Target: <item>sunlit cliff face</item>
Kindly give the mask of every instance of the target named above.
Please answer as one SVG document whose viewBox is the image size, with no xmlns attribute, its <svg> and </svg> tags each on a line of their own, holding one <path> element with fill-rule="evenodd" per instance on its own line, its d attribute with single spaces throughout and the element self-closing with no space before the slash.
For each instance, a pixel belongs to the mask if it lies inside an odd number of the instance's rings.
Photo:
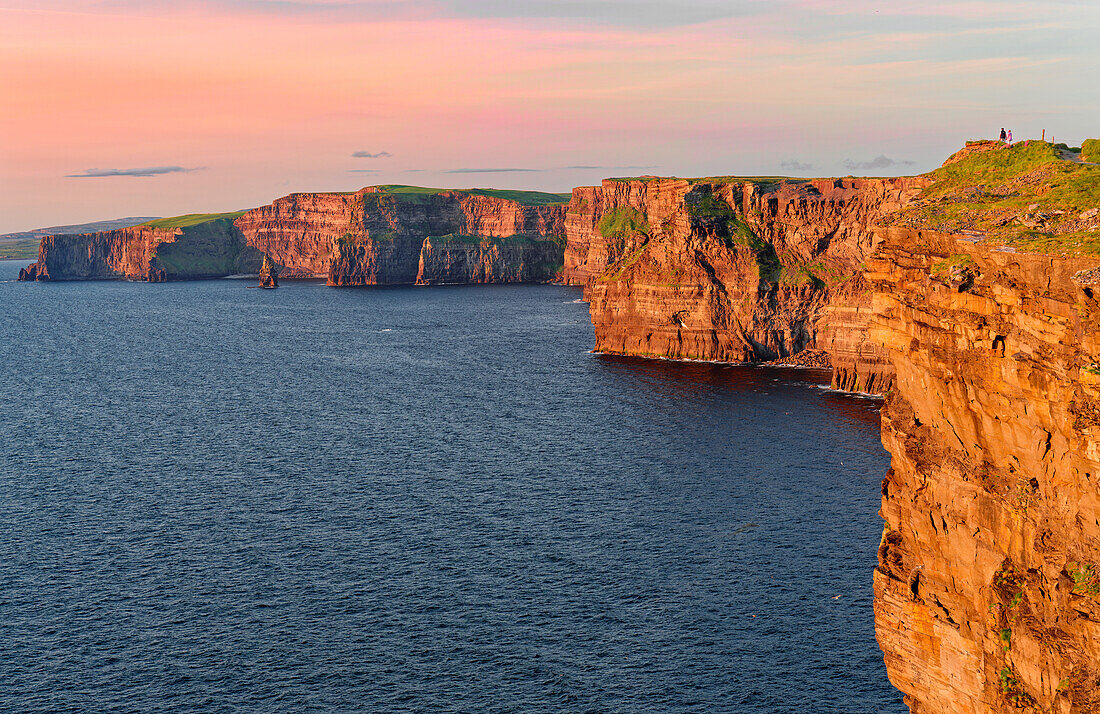
<svg viewBox="0 0 1100 714">
<path fill-rule="evenodd" d="M 928 168 L 958 142 L 1012 124 L 1018 137 L 1046 130 L 1069 139 L 1087 129 L 1074 123 L 1096 115 L 1094 100 L 1076 90 L 1077 78 L 1099 63 L 1091 32 L 1100 24 L 1100 10 L 1089 4 L 942 2 L 902 8 L 862 1 L 816 2 L 810 0 L 562 3 L 440 0 L 143 2 L 84 0 L 6 0 L 0 8 L 0 77 L 5 99 L 0 128 L 9 140 L 0 145 L 0 232 L 108 217 L 251 208 L 292 190 L 347 190 L 382 182 L 565 190 L 612 175 L 745 173 L 823 175 L 911 173 Z M 1058 108 L 1058 122 L 1042 112 L 1053 96 L 1074 97 L 1075 109 Z M 142 175 L 141 170 L 160 167 L 180 170 Z"/>
</svg>

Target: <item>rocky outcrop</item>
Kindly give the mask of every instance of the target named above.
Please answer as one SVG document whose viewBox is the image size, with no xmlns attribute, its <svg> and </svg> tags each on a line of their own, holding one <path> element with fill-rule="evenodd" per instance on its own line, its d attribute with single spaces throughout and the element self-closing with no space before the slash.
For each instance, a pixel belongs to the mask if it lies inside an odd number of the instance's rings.
<svg viewBox="0 0 1100 714">
<path fill-rule="evenodd" d="M 268 256 L 264 255 L 262 264 L 259 273 L 259 287 L 267 289 L 278 288 L 278 277 L 279 273 L 278 269 Z"/>
<path fill-rule="evenodd" d="M 892 467 L 883 482 L 881 514 L 886 523 L 874 578 L 876 628 L 891 681 L 903 692 L 913 714 L 1029 711 L 1067 713 L 1100 711 L 1100 284 L 1093 284 L 1100 260 L 1028 254 L 974 242 L 974 238 L 900 229 L 886 230 L 868 276 L 875 288 L 872 338 L 886 347 L 897 377 L 883 412 L 883 443 L 892 455 Z"/>
<path fill-rule="evenodd" d="M 159 228 L 154 224 L 88 234 L 46 236 L 40 245 L 38 262 L 21 271 L 20 280 L 68 280 L 113 279 L 144 280 L 156 282 L 172 279 L 187 279 L 217 277 L 242 272 L 254 272 L 259 264 L 259 254 L 247 247 L 242 236 L 229 218 L 218 218 L 192 226 Z"/>
<path fill-rule="evenodd" d="M 596 331 L 596 351 L 643 356 L 742 362 L 775 360 L 808 349 L 827 349 L 836 367 L 838 387 L 877 392 L 890 384 L 889 363 L 867 336 L 871 297 L 862 273 L 875 245 L 875 227 L 884 216 L 905 206 L 927 182 L 923 178 L 793 181 L 643 179 L 603 181 L 602 186 L 575 189 L 565 223 L 568 242 L 564 260 L 564 279 L 584 286 Z"/>
</svg>

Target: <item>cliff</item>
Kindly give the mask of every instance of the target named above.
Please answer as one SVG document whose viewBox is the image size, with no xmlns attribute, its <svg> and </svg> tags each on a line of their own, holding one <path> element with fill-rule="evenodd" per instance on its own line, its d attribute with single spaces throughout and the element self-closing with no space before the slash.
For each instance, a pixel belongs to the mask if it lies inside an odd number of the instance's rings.
<svg viewBox="0 0 1100 714">
<path fill-rule="evenodd" d="M 38 262 L 21 271 L 23 280 L 61 280 L 104 279 L 161 280 L 214 277 L 257 272 L 265 255 L 282 278 L 327 278 L 330 285 L 549 281 L 561 270 L 565 212 L 564 195 L 479 189 L 449 191 L 403 186 L 381 186 L 350 193 L 292 194 L 251 212 L 185 216 L 154 221 L 136 227 L 77 236 L 50 236 L 40 245 Z"/>
<path fill-rule="evenodd" d="M 774 179 L 653 179 L 605 180 L 601 186 L 575 189 L 565 222 L 567 238 L 564 277 L 573 284 L 584 284 L 595 328 L 597 351 L 643 356 L 728 361 L 765 361 L 811 349 L 827 350 L 835 369 L 837 387 L 878 392 L 890 382 L 888 361 L 866 336 L 871 307 L 869 289 L 862 276 L 865 262 L 876 246 L 874 229 L 884 217 L 905 207 L 928 182 L 924 178 L 799 180 Z"/>
<path fill-rule="evenodd" d="M 891 681 L 904 692 L 912 713 L 1040 711 L 1045 712 L 1100 712 L 1100 365 L 1100 258 L 1029 254 L 970 237 L 892 227 L 886 231 L 868 277 L 875 286 L 873 338 L 887 348 L 897 377 L 883 413 L 883 443 L 892 455 L 892 466 L 883 483 L 882 515 L 886 523 L 874 578 L 876 627 Z"/>
<path fill-rule="evenodd" d="M 209 214 L 157 220 L 139 226 L 80 235 L 57 235 L 44 237 L 39 248 L 38 261 L 20 272 L 20 280 L 63 280 L 118 279 L 159 281 L 171 279 L 208 278 L 243 272 L 257 272 L 261 255 L 248 247 L 231 221 L 240 214 Z"/>
<path fill-rule="evenodd" d="M 466 191 L 437 191 L 398 186 L 371 187 L 355 194 L 343 196 L 339 215 L 351 217 L 327 232 L 332 236 L 323 257 L 329 285 L 415 284 L 550 281 L 555 278 L 562 264 L 565 203 L 539 203 L 557 195 L 508 192 L 519 199 Z M 296 228 L 281 232 L 278 220 L 252 233 L 252 227 L 241 225 L 251 243 L 269 251 L 276 261 L 296 265 L 294 236 L 302 234 Z M 272 240 L 281 235 L 289 235 L 290 240 Z"/>
</svg>

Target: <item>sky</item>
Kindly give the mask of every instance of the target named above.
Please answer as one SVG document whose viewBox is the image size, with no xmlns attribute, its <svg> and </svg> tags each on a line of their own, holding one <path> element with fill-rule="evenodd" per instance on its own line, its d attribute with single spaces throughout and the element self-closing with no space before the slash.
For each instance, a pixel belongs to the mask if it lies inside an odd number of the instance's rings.
<svg viewBox="0 0 1100 714">
<path fill-rule="evenodd" d="M 567 191 L 613 175 L 897 175 L 929 171 L 968 139 L 994 136 L 1003 125 L 1019 138 L 1050 136 L 1072 143 L 1100 135 L 1100 2 L 1091 0 L 213 0 L 0 0 L 0 233 L 120 217 L 238 210 L 262 205 L 290 192 L 350 190 L 381 183 Z"/>
</svg>

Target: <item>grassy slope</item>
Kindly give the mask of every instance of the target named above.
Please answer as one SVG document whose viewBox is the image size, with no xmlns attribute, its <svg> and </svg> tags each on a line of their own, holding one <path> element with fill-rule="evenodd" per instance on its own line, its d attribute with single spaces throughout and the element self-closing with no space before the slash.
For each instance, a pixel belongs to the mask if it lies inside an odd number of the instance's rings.
<svg viewBox="0 0 1100 714">
<path fill-rule="evenodd" d="M 27 239 L 9 240 L 0 240 L 0 260 L 28 260 L 32 261 L 37 260 L 40 238 L 25 238 Z"/>
<path fill-rule="evenodd" d="M 1030 141 L 991 151 L 977 153 L 929 173 L 934 182 L 924 190 L 916 204 L 894 218 L 893 224 L 947 231 L 972 230 L 1022 248 L 1047 252 L 1083 252 L 1100 254 L 1100 232 L 1093 221 L 1080 219 L 1080 214 L 1100 205 L 1100 167 L 1063 160 L 1057 147 L 1047 142 Z"/>
<path fill-rule="evenodd" d="M 376 187 L 388 194 L 409 196 L 424 195 L 435 195 L 443 192 L 450 191 L 511 200 L 526 206 L 537 206 L 561 204 L 568 203 L 571 198 L 571 193 L 550 193 L 531 191 L 496 189 L 448 189 L 400 185 L 381 185 Z"/>
<path fill-rule="evenodd" d="M 1100 139 L 1088 139 L 1082 143 L 1081 150 L 1082 156 L 1082 160 L 1087 162 L 1100 163 Z"/>
<path fill-rule="evenodd" d="M 231 221 L 243 215 L 246 211 L 224 213 L 202 214 L 189 214 L 181 216 L 158 219 L 142 224 L 142 226 L 150 227 L 157 230 L 173 230 L 179 228 L 187 228 L 219 220 L 226 220 Z"/>
</svg>

